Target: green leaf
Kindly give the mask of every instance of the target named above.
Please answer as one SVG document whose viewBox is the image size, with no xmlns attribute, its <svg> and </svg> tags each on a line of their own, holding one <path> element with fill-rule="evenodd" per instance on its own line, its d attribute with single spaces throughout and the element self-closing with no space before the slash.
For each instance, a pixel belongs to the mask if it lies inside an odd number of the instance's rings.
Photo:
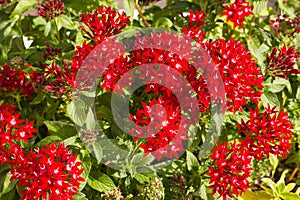
<svg viewBox="0 0 300 200">
<path fill-rule="evenodd" d="M 51 31 L 52 28 L 51 23 L 49 20 L 46 24 L 44 32 L 44 36 L 47 37 Z"/>
<path fill-rule="evenodd" d="M 102 162 L 103 154 L 103 150 L 99 143 L 98 142 L 94 142 L 92 145 L 92 151 L 93 157 L 94 155 L 96 159 L 98 164 L 100 164 L 101 160 Z"/>
<path fill-rule="evenodd" d="M 82 176 L 83 180 L 84 178 L 85 180 L 84 182 L 80 182 L 79 191 L 82 191 L 86 185 L 87 183 L 88 178 L 90 173 L 92 164 L 90 156 L 87 154 L 85 157 L 83 154 L 79 154 L 78 158 L 77 159 L 82 162 L 82 166 L 84 170 L 81 176 Z"/>
<path fill-rule="evenodd" d="M 198 161 L 198 160 L 194 154 L 188 151 L 186 151 L 187 156 L 186 160 L 187 158 L 187 168 L 190 172 L 193 168 L 193 167 L 197 169 L 198 169 L 200 165 Z"/>
<path fill-rule="evenodd" d="M 132 165 L 137 166 L 137 167 L 140 166 L 146 166 L 150 164 L 154 159 L 154 157 L 150 154 L 148 154 L 145 158 L 144 153 L 140 153 L 135 155 L 134 155 L 131 161 Z"/>
<path fill-rule="evenodd" d="M 268 14 L 267 4 L 268 6 L 268 2 L 267 0 L 264 0 L 260 1 L 254 1 L 253 4 L 253 12 L 255 16 L 268 16 L 269 12 Z"/>
<path fill-rule="evenodd" d="M 299 200 L 300 198 L 300 196 L 296 194 L 292 193 L 283 193 L 279 195 L 281 196 L 280 197 L 285 200 Z"/>
<path fill-rule="evenodd" d="M 272 196 L 269 195 L 265 192 L 261 191 L 257 192 L 253 192 L 250 190 L 246 190 L 241 196 L 242 199 L 245 200 L 268 200 L 272 199 Z"/>
<path fill-rule="evenodd" d="M 43 94 L 38 94 L 30 103 L 30 105 L 35 105 L 39 104 L 45 99 L 45 95 Z"/>
<path fill-rule="evenodd" d="M 286 193 L 291 192 L 289 191 L 293 190 L 296 185 L 296 183 L 290 183 L 287 185 L 286 186 L 283 192 Z"/>
<path fill-rule="evenodd" d="M 286 164 L 295 163 L 300 163 L 300 151 L 293 153 L 288 159 L 286 162 Z"/>
<path fill-rule="evenodd" d="M 73 30 L 75 29 L 75 25 L 74 24 L 69 16 L 62 14 L 64 15 L 61 15 L 55 18 L 55 20 L 57 27 L 58 31 L 63 27 L 69 30 Z"/>
<path fill-rule="evenodd" d="M 256 59 L 259 66 L 261 66 L 262 70 L 262 73 L 265 74 L 265 58 L 266 60 L 265 51 L 266 53 L 269 49 L 269 48 L 266 44 L 262 44 L 258 47 L 256 46 L 254 41 L 252 40 L 248 40 L 248 47 L 251 53 Z"/>
<path fill-rule="evenodd" d="M 76 100 L 78 101 L 73 101 L 67 106 L 67 110 L 70 117 L 78 126 L 82 126 L 84 125 L 86 121 L 85 104 L 82 100 Z"/>
<path fill-rule="evenodd" d="M 20 0 L 16 7 L 15 8 L 10 16 L 10 18 L 12 18 L 17 15 L 21 15 L 22 14 L 30 8 L 33 8 L 34 5 L 38 3 L 37 2 L 36 0 Z"/>
<path fill-rule="evenodd" d="M 275 190 L 276 186 L 276 185 L 271 179 L 267 178 L 263 178 L 262 181 L 266 184 L 273 190 Z"/>
<path fill-rule="evenodd" d="M 272 107 L 276 106 L 276 109 L 279 110 L 280 108 L 280 103 L 278 97 L 273 92 L 269 91 L 265 91 L 263 95 L 261 97 L 263 105 L 266 108 L 268 108 L 268 104 L 269 105 Z"/>
<path fill-rule="evenodd" d="M 17 182 L 17 180 L 14 180 L 12 183 L 10 180 L 12 176 L 12 174 L 11 173 L 7 173 L 4 180 L 2 190 L 0 193 L 0 197 L 4 194 L 8 193 L 13 189 Z"/>
<path fill-rule="evenodd" d="M 79 192 L 79 193 L 73 196 L 74 200 L 88 200 L 85 194 L 81 192 Z"/>
<path fill-rule="evenodd" d="M 273 154 L 271 154 L 269 155 L 270 159 L 270 163 L 272 167 L 272 175 L 273 177 L 276 171 L 277 165 L 278 167 L 279 162 L 278 158 Z"/>
<path fill-rule="evenodd" d="M 171 28 L 173 25 L 173 23 L 169 18 L 165 17 L 160 17 L 155 23 L 155 27 Z"/>
<path fill-rule="evenodd" d="M 142 184 L 146 184 L 145 183 L 150 181 L 149 177 L 145 176 L 144 174 L 136 173 L 135 173 L 133 177 L 134 178 L 140 183 Z"/>
<path fill-rule="evenodd" d="M 48 137 L 44 138 L 35 145 L 36 147 L 40 147 L 40 148 L 46 145 L 46 144 L 50 145 L 51 144 L 55 141 L 62 141 L 62 140 L 59 136 L 55 135 L 50 135 L 52 136 L 46 136 Z"/>
<path fill-rule="evenodd" d="M 74 136 L 70 137 L 64 140 L 63 143 L 64 143 L 66 147 L 72 145 L 74 145 L 78 137 L 79 136 Z"/>
<path fill-rule="evenodd" d="M 47 126 L 48 130 L 51 134 L 51 135 L 55 135 L 59 136 L 63 140 L 71 137 L 77 135 L 77 131 L 74 126 L 74 125 L 69 122 L 63 121 L 46 121 L 43 123 Z"/>
<path fill-rule="evenodd" d="M 290 84 L 289 80 L 287 80 L 283 78 L 278 77 L 273 81 L 271 81 L 273 82 L 269 84 L 270 88 L 269 90 L 274 93 L 276 93 L 280 92 L 286 87 L 288 88 L 289 92 L 292 92 L 291 84 Z"/>
<path fill-rule="evenodd" d="M 135 8 L 134 1 L 135 0 L 123 0 L 123 5 L 126 15 L 131 17 L 131 25 L 132 25 L 134 13 Z"/>
<path fill-rule="evenodd" d="M 110 177 L 105 174 L 101 172 L 91 172 L 88 179 L 88 185 L 94 189 L 100 192 L 105 192 L 111 190 L 112 190 L 116 187 L 114 183 L 111 179 Z"/>
</svg>

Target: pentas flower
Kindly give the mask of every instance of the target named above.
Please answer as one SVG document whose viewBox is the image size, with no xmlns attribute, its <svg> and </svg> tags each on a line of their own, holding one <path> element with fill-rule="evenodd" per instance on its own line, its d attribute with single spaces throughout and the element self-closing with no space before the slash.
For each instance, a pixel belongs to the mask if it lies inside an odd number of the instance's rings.
<svg viewBox="0 0 300 200">
<path fill-rule="evenodd" d="M 112 9 L 111 7 L 107 7 L 103 5 L 100 9 L 96 9 L 88 13 L 81 15 L 81 20 L 80 18 L 79 22 L 83 22 L 86 26 L 81 26 L 82 30 L 92 39 L 97 43 L 103 42 L 102 41 L 106 38 L 115 35 L 121 32 L 121 30 L 125 28 L 129 22 L 130 16 L 125 16 L 124 11 L 121 15 L 118 11 Z"/>
<path fill-rule="evenodd" d="M 183 117 L 180 113 L 180 107 L 177 107 L 169 101 L 165 101 L 161 98 L 151 100 L 149 105 L 143 102 L 142 105 L 144 109 L 137 110 L 136 114 L 130 116 L 135 123 L 137 125 L 135 129 L 130 131 L 135 137 L 135 140 L 145 138 L 145 143 L 139 146 L 145 150 L 145 154 L 151 153 L 156 159 L 160 160 L 164 156 L 167 158 L 178 157 L 179 153 L 185 151 L 184 146 L 182 142 L 187 140 L 187 135 L 179 135 L 185 132 L 184 130 L 179 130 L 180 123 L 184 123 Z"/>
<path fill-rule="evenodd" d="M 49 21 L 63 14 L 64 14 L 64 2 L 63 4 L 62 0 L 48 0 L 44 3 L 40 0 L 38 0 L 38 4 L 41 6 L 38 9 L 38 15 L 43 17 L 44 18 Z"/>
<path fill-rule="evenodd" d="M 269 153 L 271 153 L 278 156 L 282 156 L 286 157 L 288 152 L 290 151 L 292 134 L 292 124 L 290 120 L 288 120 L 288 114 L 281 110 L 282 111 L 276 112 L 275 107 L 271 108 L 269 105 L 265 112 L 260 112 L 257 106 L 255 110 L 250 110 L 249 120 L 245 122 L 242 118 L 241 124 L 237 124 L 238 129 L 238 133 L 245 135 L 245 140 L 241 141 L 241 146 L 248 151 L 250 155 L 259 160 L 263 159 L 265 157 L 269 157 Z"/>
<path fill-rule="evenodd" d="M 300 32 L 300 15 L 296 15 L 294 19 L 292 19 L 286 14 L 279 14 L 276 19 L 270 20 L 270 24 L 275 30 L 277 36 L 280 32 L 281 33 L 284 35 L 293 36 L 296 34 L 294 33 Z"/>
<path fill-rule="evenodd" d="M 43 58 L 46 60 L 52 60 L 57 56 L 61 56 L 62 54 L 62 49 L 60 48 L 55 48 L 47 42 L 46 43 L 46 51 L 43 55 Z"/>
<path fill-rule="evenodd" d="M 0 68 L 1 69 L 0 76 L 0 93 L 5 92 L 19 92 L 23 95 L 27 95 L 27 96 L 31 97 L 34 92 L 34 88 L 29 79 L 26 78 L 26 76 L 25 72 L 21 69 L 16 69 L 6 64 L 3 64 Z"/>
<path fill-rule="evenodd" d="M 233 22 L 235 28 L 238 26 L 244 29 L 243 24 L 244 21 L 246 16 L 252 15 L 253 13 L 252 11 L 253 7 L 248 4 L 250 3 L 244 0 L 236 0 L 234 3 L 229 6 L 230 5 L 224 5 L 225 11 L 221 14 L 227 16 L 227 19 L 225 20 Z"/>
<path fill-rule="evenodd" d="M 15 111 L 16 106 L 11 106 L 7 104 L 2 104 L 0 107 L 0 161 L 0 165 L 4 164 L 5 162 L 12 163 L 19 153 L 21 153 L 20 142 L 21 141 L 28 143 L 28 139 L 33 138 L 33 133 L 37 132 L 37 130 L 33 128 L 34 123 L 33 121 L 29 122 L 27 118 L 25 122 L 20 117 L 20 113 Z"/>
<path fill-rule="evenodd" d="M 297 53 L 295 47 L 290 47 L 288 48 L 285 46 L 281 48 L 279 52 L 277 48 L 275 47 L 272 52 L 272 53 L 267 55 L 267 60 L 266 58 L 267 64 L 267 68 L 266 66 L 267 72 L 268 74 L 274 77 L 275 76 L 281 77 L 287 79 L 288 79 L 288 74 L 300 74 L 300 70 L 295 68 L 297 59 L 300 59 L 300 54 Z"/>
<path fill-rule="evenodd" d="M 44 146 L 40 149 L 38 148 L 25 154 L 20 161 L 20 163 L 15 165 L 11 172 L 12 174 L 12 180 L 18 180 L 18 184 L 19 190 L 22 196 L 21 200 L 43 199 L 56 200 L 64 199 L 71 200 L 73 199 L 73 195 L 77 194 L 79 190 L 79 186 L 80 182 L 85 180 L 81 176 L 84 169 L 81 167 L 82 163 L 76 160 L 77 155 L 71 155 L 72 152 L 65 147 L 64 144 L 59 144 L 53 143 L 53 144 Z"/>
<path fill-rule="evenodd" d="M 223 197 L 224 200 L 233 197 L 233 195 L 238 196 L 242 194 L 245 190 L 249 188 L 249 181 L 247 180 L 250 176 L 251 170 L 250 164 L 252 159 L 249 155 L 247 150 L 242 148 L 235 141 L 229 145 L 227 141 L 224 144 L 218 143 L 217 147 L 213 148 L 212 153 L 209 157 L 213 160 L 211 167 L 209 167 L 209 172 L 206 174 L 211 177 L 210 182 L 209 188 L 212 188 L 212 192 L 211 195 L 213 195 L 217 192 L 219 195 L 219 197 Z"/>
<path fill-rule="evenodd" d="M 189 20 L 188 27 L 182 27 L 183 33 L 187 36 L 199 42 L 202 42 L 206 33 L 207 32 L 202 32 L 202 27 L 205 23 L 205 18 L 206 16 L 202 10 L 200 11 L 196 11 L 194 14 L 193 10 L 190 10 L 190 13 L 188 17 Z"/>
<path fill-rule="evenodd" d="M 65 60 L 63 64 L 63 68 L 62 68 L 57 64 L 53 61 L 51 65 L 47 65 L 45 66 L 46 70 L 45 69 L 44 75 L 46 79 L 46 85 L 45 89 L 52 92 L 58 96 L 56 97 L 60 97 L 64 94 L 68 94 L 73 88 L 75 83 L 76 73 L 77 71 L 72 69 L 72 67 L 69 67 L 68 63 Z"/>
<path fill-rule="evenodd" d="M 250 100 L 254 102 L 258 102 L 262 93 L 261 89 L 263 88 L 263 76 L 260 70 L 257 66 L 253 58 L 250 54 L 248 50 L 244 47 L 242 43 L 234 41 L 234 39 L 232 38 L 227 41 L 223 39 L 219 39 L 211 43 L 207 42 L 205 45 L 217 67 L 222 77 L 224 84 L 225 84 L 226 96 L 228 100 L 228 109 L 235 112 L 237 110 L 241 111 L 243 106 L 248 105 L 247 101 Z"/>
</svg>

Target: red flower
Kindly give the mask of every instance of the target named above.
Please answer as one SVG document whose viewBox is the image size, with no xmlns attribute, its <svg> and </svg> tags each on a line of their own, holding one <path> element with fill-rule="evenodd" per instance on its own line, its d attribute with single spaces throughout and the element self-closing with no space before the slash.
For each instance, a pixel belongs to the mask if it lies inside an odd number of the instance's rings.
<svg viewBox="0 0 300 200">
<path fill-rule="evenodd" d="M 25 73 L 22 69 L 16 69 L 6 64 L 5 64 L 1 66 L 0 67 L 2 70 L 0 73 L 0 93 L 5 92 L 12 92 L 16 91 L 21 93 L 22 95 L 26 95 L 30 97 L 31 97 L 34 92 L 34 89 L 30 81 L 26 78 Z"/>
<path fill-rule="evenodd" d="M 76 73 L 77 71 L 70 67 L 69 66 L 65 60 L 63 64 L 63 69 L 53 61 L 51 65 L 47 65 L 45 66 L 46 70 L 44 73 L 44 75 L 46 79 L 46 90 L 50 91 L 57 95 L 57 97 L 61 97 L 63 94 L 67 94 L 68 96 L 68 92 L 72 91 L 73 88 L 75 83 Z"/>
<path fill-rule="evenodd" d="M 30 122 L 26 119 L 24 124 L 24 120 L 20 119 L 20 113 L 15 112 L 15 106 L 12 107 L 6 104 L 2 104 L 0 107 L 0 164 L 1 165 L 7 162 L 10 164 L 13 163 L 19 153 L 21 152 L 20 143 L 21 140 L 27 144 L 29 139 L 33 137 L 32 133 L 37 132 L 37 130 L 33 128 L 34 122 Z"/>
<path fill-rule="evenodd" d="M 236 0 L 234 3 L 229 6 L 230 5 L 224 5 L 225 9 L 225 11 L 221 14 L 227 16 L 227 21 L 230 21 L 234 23 L 234 28 L 236 28 L 238 26 L 242 28 L 243 28 L 243 23 L 245 19 L 245 17 L 253 14 L 253 12 L 251 11 L 253 7 L 251 6 L 249 6 L 249 2 L 247 2 L 244 0 Z"/>
<path fill-rule="evenodd" d="M 40 6 L 38 10 L 38 15 L 43 17 L 47 20 L 49 21 L 63 14 L 64 14 L 64 2 L 63 4 L 62 0 L 47 0 L 44 5 L 41 1 L 42 0 L 38 0 L 38 2 Z"/>
<path fill-rule="evenodd" d="M 275 30 L 277 36 L 279 33 L 279 32 L 283 34 L 284 35 L 292 36 L 292 37 L 296 34 L 294 33 L 300 32 L 300 14 L 296 15 L 294 19 L 288 18 L 290 17 L 286 14 L 280 14 L 276 19 L 272 20 L 270 20 L 270 24 Z"/>
<path fill-rule="evenodd" d="M 204 20 L 206 16 L 202 10 L 200 11 L 196 11 L 196 13 L 195 13 L 191 10 L 190 9 L 189 20 L 189 24 L 187 28 L 183 27 L 182 28 L 184 34 L 189 37 L 197 41 L 198 42 L 202 42 L 206 33 L 207 32 L 202 32 L 202 26 L 205 24 L 205 20 Z"/>
<path fill-rule="evenodd" d="M 235 42 L 232 38 L 227 42 L 223 39 L 219 39 L 212 43 L 208 42 L 205 45 L 217 67 L 222 77 L 224 84 L 225 84 L 226 96 L 228 100 L 228 107 L 230 111 L 242 110 L 242 106 L 247 105 L 247 101 L 250 100 L 256 102 L 258 102 L 262 93 L 260 90 L 263 88 L 263 76 L 259 68 L 257 68 L 256 64 L 249 52 L 240 42 Z"/>
<path fill-rule="evenodd" d="M 76 161 L 77 155 L 71 155 L 71 151 L 65 148 L 64 144 L 56 145 L 58 144 L 54 143 L 49 146 L 47 145 L 40 149 L 35 149 L 34 151 L 30 151 L 19 160 L 19 164 L 16 164 L 11 171 L 13 180 L 17 179 L 19 188 L 22 195 L 21 200 L 43 199 L 58 200 L 63 199 L 72 200 L 74 195 L 78 193 L 80 182 L 85 180 L 81 176 L 83 169 L 80 170 L 81 162 Z"/>
<path fill-rule="evenodd" d="M 300 70 L 294 68 L 296 65 L 296 61 L 300 58 L 300 54 L 297 53 L 295 47 L 291 47 L 287 48 L 285 45 L 282 49 L 281 47 L 279 54 L 278 49 L 275 47 L 270 55 L 267 55 L 267 73 L 268 73 L 272 76 L 278 76 L 283 78 L 288 79 L 288 74 L 300 74 Z"/>
<path fill-rule="evenodd" d="M 114 10 L 110 7 L 102 6 L 100 9 L 96 9 L 92 12 L 81 15 L 81 20 L 78 21 L 85 23 L 84 24 L 90 29 L 88 30 L 83 26 L 81 26 L 82 30 L 92 39 L 97 43 L 98 41 L 98 43 L 102 42 L 105 38 L 115 35 L 121 32 L 121 30 L 125 28 L 129 22 L 129 15 L 127 18 L 124 13 L 120 14 L 119 15 L 118 11 Z"/>
<path fill-rule="evenodd" d="M 243 119 L 241 124 L 237 124 L 238 129 L 238 133 L 245 135 L 245 139 L 241 143 L 242 147 L 248 151 L 250 155 L 259 160 L 260 160 L 264 157 L 269 157 L 269 153 L 286 157 L 287 153 L 290 151 L 292 134 L 292 125 L 291 121 L 287 119 L 288 114 L 281 110 L 278 114 L 276 110 L 275 112 L 275 107 L 271 108 L 270 107 L 263 113 L 259 112 L 258 107 L 254 110 L 250 110 L 249 120 L 245 123 Z"/>
<path fill-rule="evenodd" d="M 229 147 L 227 141 L 222 145 L 219 141 L 217 147 L 213 148 L 213 153 L 208 157 L 213 159 L 213 163 L 208 172 L 207 175 L 211 177 L 210 184 L 209 188 L 212 188 L 211 196 L 218 192 L 220 196 L 218 197 L 223 197 L 224 200 L 228 198 L 233 197 L 233 195 L 238 196 L 242 194 L 246 189 L 250 187 L 248 179 L 250 176 L 251 168 L 249 167 L 251 162 L 251 156 L 249 156 L 247 151 L 236 144 L 236 140 Z"/>
</svg>

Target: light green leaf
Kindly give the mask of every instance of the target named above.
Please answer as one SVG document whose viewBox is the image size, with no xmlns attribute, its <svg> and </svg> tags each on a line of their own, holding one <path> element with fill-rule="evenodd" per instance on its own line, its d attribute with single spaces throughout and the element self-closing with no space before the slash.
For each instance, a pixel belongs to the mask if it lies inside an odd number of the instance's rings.
<svg viewBox="0 0 300 200">
<path fill-rule="evenodd" d="M 169 18 L 165 17 L 160 17 L 155 23 L 155 27 L 171 28 L 173 25 L 173 23 Z"/>
<path fill-rule="evenodd" d="M 44 138 L 35 145 L 36 147 L 40 147 L 40 148 L 46 145 L 47 144 L 49 145 L 56 141 L 62 141 L 62 140 L 59 136 L 55 135 L 51 135 L 49 136 L 48 136 Z"/>
<path fill-rule="evenodd" d="M 86 121 L 85 104 L 82 100 L 75 100 L 77 101 L 73 101 L 67 106 L 67 110 L 70 117 L 78 126 L 82 126 L 84 125 Z"/>
<path fill-rule="evenodd" d="M 296 183 L 290 183 L 287 185 L 286 186 L 283 192 L 286 193 L 291 192 L 289 191 L 293 190 L 296 185 Z"/>
<path fill-rule="evenodd" d="M 278 97 L 273 92 L 269 91 L 265 91 L 263 95 L 261 97 L 263 105 L 266 108 L 268 108 L 268 104 L 269 105 L 272 107 L 276 106 L 276 109 L 279 110 L 280 108 L 280 103 Z"/>
<path fill-rule="evenodd" d="M 48 23 L 47 21 L 44 32 L 44 36 L 47 37 L 51 31 L 52 25 L 51 27 L 51 22 L 49 21 Z"/>
<path fill-rule="evenodd" d="M 278 167 L 279 162 L 278 158 L 273 154 L 271 154 L 269 155 L 270 159 L 270 163 L 272 167 L 272 175 L 273 177 L 276 171 L 277 165 Z"/>
<path fill-rule="evenodd" d="M 109 176 L 101 172 L 91 172 L 88 179 L 88 185 L 94 189 L 100 192 L 105 192 L 111 190 L 112 190 L 116 187 L 114 183 Z"/>
<path fill-rule="evenodd" d="M 98 164 L 100 164 L 101 161 L 103 157 L 103 150 L 99 143 L 98 142 L 94 142 L 92 145 L 92 151 L 93 157 L 94 155 L 96 159 Z"/>
<path fill-rule="evenodd" d="M 69 16 L 62 14 L 64 15 L 61 15 L 56 18 L 55 17 L 55 21 L 57 26 L 58 31 L 63 27 L 69 30 L 73 30 L 75 29 L 75 25 L 74 24 Z"/>
<path fill-rule="evenodd" d="M 135 7 L 134 2 L 134 0 L 123 0 L 123 5 L 125 12 L 127 16 L 130 16 L 131 20 L 131 26 L 133 22 L 133 20 Z"/>
<path fill-rule="evenodd" d="M 194 154 L 188 151 L 186 151 L 187 156 L 186 160 L 187 158 L 187 168 L 190 172 L 193 168 L 193 167 L 197 169 L 198 169 L 200 165 L 198 161 L 198 160 Z"/>
<path fill-rule="evenodd" d="M 268 200 L 272 199 L 272 196 L 271 196 L 265 192 L 261 191 L 257 192 L 252 192 L 251 190 L 247 190 L 241 195 L 241 199 L 246 200 Z"/>
<path fill-rule="evenodd" d="M 275 190 L 276 186 L 276 185 L 271 179 L 267 178 L 263 178 L 262 181 L 268 185 L 272 190 Z"/>
<path fill-rule="evenodd" d="M 300 198 L 300 196 L 296 194 L 292 193 L 283 193 L 279 196 L 283 199 L 286 200 L 299 200 Z"/>
<path fill-rule="evenodd" d="M 77 135 L 77 131 L 74 126 L 74 125 L 69 122 L 65 121 L 46 121 L 43 123 L 47 126 L 48 130 L 51 134 L 52 135 L 56 135 L 60 137 L 62 139 L 66 139 L 71 137 Z"/>
<path fill-rule="evenodd" d="M 81 192 L 79 192 L 79 193 L 73 196 L 74 200 L 89 200 L 87 199 L 85 194 Z"/>
<path fill-rule="evenodd" d="M 91 164 L 91 159 L 89 155 L 85 156 L 81 154 L 80 153 L 77 159 L 81 162 L 82 162 L 82 166 L 84 170 L 81 176 L 82 176 L 83 180 L 84 178 L 85 180 L 84 182 L 80 182 L 79 191 L 82 191 L 86 185 L 91 169 L 92 163 Z"/>
<path fill-rule="evenodd" d="M 268 14 L 267 4 L 268 6 L 268 2 L 267 0 L 264 0 L 260 1 L 254 1 L 253 4 L 253 12 L 255 16 L 268 16 L 269 12 Z"/>
<path fill-rule="evenodd" d="M 20 0 L 16 7 L 15 8 L 10 16 L 10 18 L 12 18 L 17 15 L 21 15 L 22 14 L 30 8 L 33 8 L 34 5 L 38 3 L 37 2 L 36 0 Z"/>
<path fill-rule="evenodd" d="M 248 47 L 251 53 L 256 59 L 258 64 L 261 68 L 263 74 L 265 74 L 265 58 L 266 60 L 265 51 L 266 53 L 269 49 L 269 47 L 265 44 L 261 44 L 258 48 L 255 44 L 253 40 L 248 40 Z"/>
</svg>

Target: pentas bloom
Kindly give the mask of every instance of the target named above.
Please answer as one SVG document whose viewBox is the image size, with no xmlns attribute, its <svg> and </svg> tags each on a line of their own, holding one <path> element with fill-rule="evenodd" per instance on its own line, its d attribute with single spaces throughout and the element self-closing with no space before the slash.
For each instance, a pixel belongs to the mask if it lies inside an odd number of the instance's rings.
<svg viewBox="0 0 300 200">
<path fill-rule="evenodd" d="M 180 114 L 180 107 L 175 105 L 169 101 L 165 101 L 161 98 L 151 100 L 149 105 L 143 102 L 142 105 L 144 109 L 137 110 L 136 114 L 131 116 L 132 120 L 134 121 L 137 126 L 136 129 L 130 131 L 135 137 L 135 141 L 140 138 L 145 138 L 145 144 L 140 145 L 141 148 L 144 149 L 146 154 L 151 153 L 156 159 L 160 160 L 164 156 L 167 158 L 178 157 L 179 153 L 184 151 L 183 141 L 187 141 L 187 136 L 185 135 L 178 136 L 182 130 L 179 131 L 180 123 L 182 123 L 184 117 Z"/>
<path fill-rule="evenodd" d="M 206 33 L 207 32 L 202 32 L 202 27 L 205 23 L 205 18 L 206 16 L 202 10 L 200 11 L 196 11 L 194 14 L 193 10 L 190 10 L 190 13 L 188 17 L 189 20 L 188 27 L 182 27 L 183 33 L 187 36 L 193 39 L 198 42 L 202 42 Z"/>
<path fill-rule="evenodd" d="M 33 121 L 29 122 L 26 118 L 26 121 L 20 119 L 20 113 L 15 111 L 16 106 L 11 106 L 3 103 L 0 107 L 0 166 L 6 162 L 10 164 L 17 158 L 19 153 L 21 153 L 20 142 L 21 141 L 28 143 L 28 139 L 33 138 L 33 133 L 37 132 L 37 130 L 33 128 L 34 123 Z"/>
<path fill-rule="evenodd" d="M 243 106 L 247 105 L 247 101 L 250 100 L 254 102 L 258 102 L 262 93 L 261 89 L 263 88 L 263 76 L 260 70 L 257 66 L 253 58 L 250 54 L 248 50 L 244 47 L 242 43 L 234 41 L 232 38 L 227 41 L 223 39 L 219 39 L 211 43 L 207 42 L 205 46 L 217 67 L 222 77 L 224 84 L 225 84 L 226 96 L 228 100 L 228 109 L 235 112 L 237 110 L 241 111 Z"/>
<path fill-rule="evenodd" d="M 253 14 L 252 9 L 254 8 L 248 4 L 250 3 L 244 0 L 236 0 L 234 3 L 229 6 L 230 5 L 224 5 L 225 11 L 221 14 L 227 16 L 227 19 L 225 20 L 233 22 L 235 28 L 238 26 L 242 28 L 243 28 L 243 23 L 245 19 L 245 17 Z"/>
<path fill-rule="evenodd" d="M 22 160 L 19 160 L 20 164 L 16 164 L 12 170 L 12 180 L 18 180 L 19 191 L 22 195 L 21 200 L 43 199 L 56 200 L 64 199 L 71 200 L 73 199 L 73 195 L 77 194 L 79 190 L 79 186 L 80 182 L 85 180 L 81 176 L 84 169 L 81 167 L 82 163 L 76 160 L 77 156 L 75 155 L 71 155 L 72 152 L 65 147 L 64 144 L 58 144 L 54 143 L 50 145 L 47 145 L 40 149 L 38 148 L 33 151 L 30 151 L 26 154 L 22 156 Z"/>
<path fill-rule="evenodd" d="M 249 120 L 245 122 L 243 119 L 240 124 L 237 124 L 238 129 L 238 133 L 245 135 L 245 140 L 241 140 L 241 146 L 248 151 L 250 155 L 259 160 L 265 157 L 269 157 L 269 153 L 271 153 L 278 156 L 282 156 L 286 157 L 287 153 L 290 151 L 292 134 L 292 124 L 290 120 L 288 120 L 288 114 L 281 110 L 282 111 L 277 112 L 274 107 L 272 108 L 268 107 L 265 112 L 259 112 L 258 107 L 254 110 L 250 110 Z"/>
<path fill-rule="evenodd" d="M 38 9 L 38 15 L 43 17 L 44 18 L 49 21 L 63 14 L 64 14 L 64 2 L 63 4 L 62 0 L 49 0 L 44 3 L 40 0 L 38 0 L 38 4 L 41 6 Z"/>
<path fill-rule="evenodd" d="M 61 56 L 62 54 L 62 49 L 60 48 L 55 48 L 47 42 L 46 43 L 46 51 L 43 55 L 43 58 L 46 60 L 52 60 L 57 56 Z"/>
<path fill-rule="evenodd" d="M 267 64 L 267 73 L 272 76 L 276 76 L 288 79 L 288 74 L 300 74 L 300 70 L 295 68 L 297 59 L 300 59 L 300 54 L 297 53 L 295 47 L 290 47 L 288 48 L 285 46 L 281 48 L 279 52 L 277 48 L 275 47 L 272 52 L 272 53 L 267 55 L 267 60 L 266 58 Z"/>
<path fill-rule="evenodd" d="M 92 39 L 97 43 L 99 43 L 103 41 L 106 37 L 109 37 L 117 34 L 121 32 L 121 30 L 125 28 L 129 22 L 130 16 L 125 16 L 124 11 L 121 15 L 118 11 L 114 10 L 110 7 L 103 6 L 99 9 L 96 9 L 89 13 L 88 13 L 81 15 L 81 20 L 80 18 L 79 22 L 83 22 L 86 26 L 81 26 L 82 30 Z M 87 25 L 88 29 L 85 29 Z"/>
<path fill-rule="evenodd" d="M 63 68 L 62 68 L 57 64 L 53 61 L 51 65 L 47 65 L 45 66 L 46 70 L 45 69 L 44 75 L 46 79 L 46 90 L 50 91 L 57 95 L 57 97 L 61 97 L 63 94 L 67 94 L 73 89 L 77 71 L 70 67 L 66 61 L 65 60 L 63 64 Z"/>
<path fill-rule="evenodd" d="M 16 69 L 13 67 L 6 64 L 3 64 L 0 68 L 1 69 L 0 76 L 0 93 L 5 92 L 15 92 L 15 91 L 19 92 L 23 95 L 27 95 L 27 96 L 31 97 L 34 92 L 34 88 L 32 84 L 29 79 L 26 78 L 26 76 L 25 72 L 21 69 Z M 33 72 L 29 72 L 30 75 Z"/>
<path fill-rule="evenodd" d="M 290 17 L 286 14 L 279 14 L 276 19 L 270 20 L 270 25 L 275 29 L 277 36 L 280 32 L 281 33 L 284 35 L 293 36 L 296 34 L 294 33 L 300 32 L 300 15 L 296 15 L 294 19 L 288 18 Z"/>
<path fill-rule="evenodd" d="M 209 157 L 213 160 L 211 167 L 209 167 L 209 172 L 206 174 L 211 177 L 210 184 L 209 188 L 212 188 L 212 196 L 217 192 L 224 200 L 228 197 L 238 196 L 250 187 L 247 179 L 250 177 L 251 169 L 250 164 L 252 159 L 249 155 L 247 149 L 242 148 L 235 141 L 229 145 L 227 141 L 222 145 L 219 141 L 217 147 L 213 148 L 212 153 Z"/>
</svg>

